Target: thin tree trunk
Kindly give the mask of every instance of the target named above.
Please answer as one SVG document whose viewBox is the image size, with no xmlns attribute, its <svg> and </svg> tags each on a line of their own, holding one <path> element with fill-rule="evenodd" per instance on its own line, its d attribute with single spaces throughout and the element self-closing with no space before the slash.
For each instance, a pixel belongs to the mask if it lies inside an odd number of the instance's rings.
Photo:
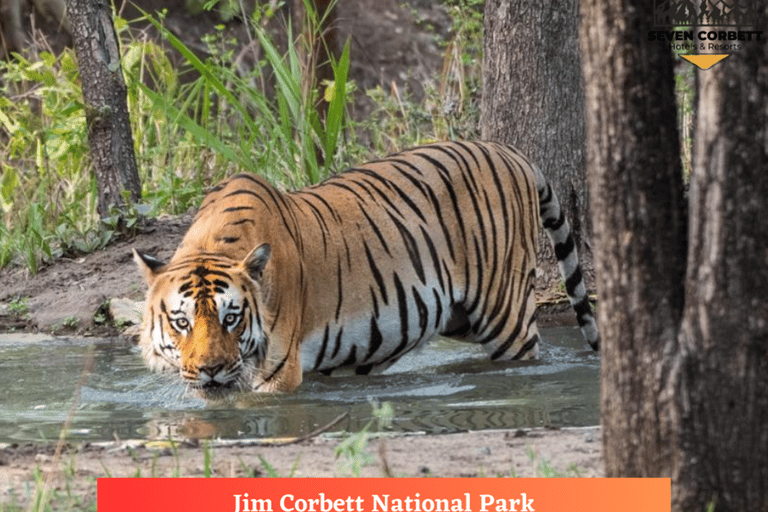
<svg viewBox="0 0 768 512">
<path fill-rule="evenodd" d="M 121 68 L 119 47 L 111 16 L 110 4 L 101 0 L 68 0 L 67 9 L 81 77 L 88 129 L 88 135 L 99 191 L 98 211 L 102 218 L 112 215 L 114 206 L 121 210 L 127 205 L 122 191 L 128 191 L 129 201 L 136 202 L 141 198 L 141 187 L 135 159 L 134 147 L 126 99 L 126 88 Z"/>
<path fill-rule="evenodd" d="M 589 200 L 585 179 L 584 124 L 584 100 L 578 38 L 579 16 L 578 0 L 531 2 L 527 0 L 487 0 L 485 4 L 485 27 L 481 131 L 483 139 L 494 140 L 514 144 L 537 164 L 552 183 L 573 229 L 581 257 L 591 259 L 588 246 L 591 230 L 588 216 Z M 559 279 L 555 260 L 548 244 L 539 244 L 548 279 Z"/>
<path fill-rule="evenodd" d="M 676 340 L 683 309 L 686 243 L 686 224 L 674 94 L 673 59 L 668 47 L 646 41 L 653 19 L 644 0 L 583 0 L 581 40 L 583 45 L 587 119 L 587 163 L 595 235 L 595 269 L 599 298 L 598 317 L 602 338 L 602 411 L 606 476 L 670 476 L 675 437 L 670 418 L 671 398 L 665 387 L 670 367 L 669 355 L 677 350 Z"/>
</svg>

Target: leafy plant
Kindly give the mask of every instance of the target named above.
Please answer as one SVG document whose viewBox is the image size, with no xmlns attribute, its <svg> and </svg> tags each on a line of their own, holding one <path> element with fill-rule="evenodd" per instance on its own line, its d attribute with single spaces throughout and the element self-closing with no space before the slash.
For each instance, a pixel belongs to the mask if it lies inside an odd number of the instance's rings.
<svg viewBox="0 0 768 512">
<path fill-rule="evenodd" d="M 372 402 L 373 414 L 373 418 L 358 433 L 351 435 L 338 444 L 334 449 L 336 459 L 344 459 L 339 468 L 341 473 L 359 477 L 364 467 L 374 462 L 374 455 L 368 451 L 368 444 L 372 436 L 371 429 L 375 424 L 378 431 L 384 430 L 391 424 L 394 413 L 391 403 L 386 402 L 379 406 L 376 402 Z"/>
<path fill-rule="evenodd" d="M 531 447 L 527 447 L 526 451 L 529 458 L 534 467 L 534 474 L 536 477 L 551 478 L 566 478 L 579 477 L 581 476 L 581 472 L 575 464 L 571 464 L 565 471 L 561 471 L 554 468 L 548 458 L 538 456 Z"/>
<path fill-rule="evenodd" d="M 26 297 L 15 297 L 8 305 L 8 311 L 14 315 L 22 318 L 27 316 L 29 310 Z"/>
<path fill-rule="evenodd" d="M 333 62 L 334 82 L 326 85 L 324 97 L 330 104 L 324 121 L 314 107 L 317 91 L 304 92 L 303 83 L 304 77 L 301 57 L 296 47 L 291 45 L 283 55 L 261 26 L 253 22 L 251 26 L 263 56 L 263 61 L 251 71 L 244 73 L 234 65 L 231 58 L 222 58 L 214 51 L 208 59 L 201 59 L 178 38 L 163 27 L 161 20 L 144 15 L 200 76 L 187 91 L 181 105 L 137 81 L 137 85 L 143 95 L 150 99 L 155 110 L 173 124 L 182 127 L 197 144 L 209 147 L 230 166 L 258 173 L 275 182 L 298 186 L 319 181 L 331 171 L 344 125 L 345 111 L 349 99 L 347 82 L 350 60 L 350 46 L 346 45 L 338 62 Z M 269 83 L 271 77 L 274 84 L 273 98 L 264 89 L 253 85 Z M 226 122 L 212 123 L 209 117 L 214 110 L 226 118 Z M 208 102 L 212 93 L 218 99 L 215 110 Z M 317 148 L 325 155 L 322 164 L 318 158 Z M 268 68 L 272 76 L 267 76 L 263 68 Z M 289 40 L 293 36 L 288 28 Z M 209 47 L 215 44 L 209 39 Z"/>
</svg>

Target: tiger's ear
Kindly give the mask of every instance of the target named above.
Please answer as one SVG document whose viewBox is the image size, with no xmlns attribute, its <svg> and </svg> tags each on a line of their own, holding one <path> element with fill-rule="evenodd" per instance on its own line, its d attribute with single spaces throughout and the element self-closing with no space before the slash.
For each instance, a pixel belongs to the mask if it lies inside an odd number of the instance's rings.
<svg viewBox="0 0 768 512">
<path fill-rule="evenodd" d="M 269 244 L 264 243 L 252 250 L 245 258 L 242 263 L 243 267 L 254 281 L 259 281 L 261 278 L 262 272 L 271 255 L 271 248 Z"/>
<path fill-rule="evenodd" d="M 134 260 L 147 281 L 148 286 L 152 284 L 157 276 L 162 270 L 165 265 L 165 263 L 154 257 L 140 252 L 133 248 L 133 254 Z"/>
</svg>

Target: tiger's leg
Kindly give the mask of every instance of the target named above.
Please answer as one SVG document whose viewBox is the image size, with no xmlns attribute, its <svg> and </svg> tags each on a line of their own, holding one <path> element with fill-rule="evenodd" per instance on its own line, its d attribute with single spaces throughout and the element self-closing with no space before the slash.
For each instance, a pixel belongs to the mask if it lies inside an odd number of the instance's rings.
<svg viewBox="0 0 768 512">
<path fill-rule="evenodd" d="M 510 287 L 508 283 L 502 300 L 486 312 L 487 317 L 480 320 L 481 324 L 487 322 L 487 327 L 479 332 L 475 341 L 481 344 L 492 360 L 520 360 L 537 359 L 539 354 L 539 335 L 536 323 L 536 306 L 534 290 L 534 282 L 535 270 L 531 269 L 525 277 L 521 276 L 517 284 Z M 498 310 L 501 314 L 493 314 Z"/>
<path fill-rule="evenodd" d="M 491 293 L 483 300 L 453 307 L 451 317 L 445 328 L 440 334 L 453 339 L 481 344 L 492 360 L 518 360 L 537 359 L 539 351 L 539 335 L 535 319 L 536 309 L 534 290 L 535 267 L 529 266 L 527 273 L 520 271 L 501 276 L 492 283 L 487 283 L 487 290 L 497 290 L 495 294 Z"/>
</svg>

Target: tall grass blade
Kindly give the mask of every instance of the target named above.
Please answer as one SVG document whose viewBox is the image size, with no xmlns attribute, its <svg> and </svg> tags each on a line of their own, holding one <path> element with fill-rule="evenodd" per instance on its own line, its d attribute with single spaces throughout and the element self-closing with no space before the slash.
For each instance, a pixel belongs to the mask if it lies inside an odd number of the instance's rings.
<svg viewBox="0 0 768 512">
<path fill-rule="evenodd" d="M 139 82 L 137 85 L 141 88 L 143 93 L 152 101 L 155 108 L 163 112 L 167 117 L 175 122 L 191 134 L 198 142 L 211 148 L 225 159 L 247 169 L 251 167 L 251 162 L 241 154 L 235 151 L 212 132 L 201 125 L 184 113 L 166 101 L 162 96 L 143 84 Z"/>
</svg>

